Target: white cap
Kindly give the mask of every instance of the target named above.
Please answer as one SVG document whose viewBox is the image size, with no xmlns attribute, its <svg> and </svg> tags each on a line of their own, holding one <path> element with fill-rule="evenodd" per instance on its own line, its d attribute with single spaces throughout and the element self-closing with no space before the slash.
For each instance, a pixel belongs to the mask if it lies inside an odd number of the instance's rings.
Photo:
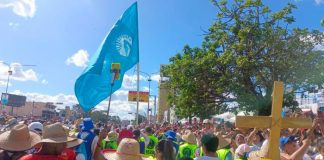
<svg viewBox="0 0 324 160">
<path fill-rule="evenodd" d="M 33 131 L 37 133 L 41 134 L 43 130 L 43 124 L 39 122 L 32 122 L 32 123 L 28 125 L 28 129 L 31 131 Z"/>
<path fill-rule="evenodd" d="M 205 119 L 204 118 L 203 123 L 210 123 L 209 119 Z"/>
<path fill-rule="evenodd" d="M 251 149 L 249 145 L 245 144 L 240 144 L 242 145 L 239 145 L 237 149 L 235 151 L 236 154 L 243 155 L 243 154 L 251 151 Z"/>
<path fill-rule="evenodd" d="M 131 130 L 130 129 L 134 130 L 134 126 L 132 125 L 128 125 L 127 128 L 127 130 Z"/>
</svg>

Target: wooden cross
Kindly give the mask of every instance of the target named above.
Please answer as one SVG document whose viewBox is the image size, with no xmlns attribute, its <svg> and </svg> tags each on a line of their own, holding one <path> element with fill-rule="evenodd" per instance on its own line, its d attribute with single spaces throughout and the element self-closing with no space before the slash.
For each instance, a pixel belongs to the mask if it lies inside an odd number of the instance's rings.
<svg viewBox="0 0 324 160">
<path fill-rule="evenodd" d="M 291 118 L 287 117 L 283 118 L 282 117 L 281 118 L 284 87 L 283 82 L 275 81 L 274 83 L 274 87 L 272 97 L 272 109 L 271 116 L 267 117 L 268 116 L 237 116 L 236 119 L 236 127 L 241 128 L 270 128 L 269 146 L 268 157 L 269 158 L 273 160 L 278 160 L 280 155 L 279 150 L 279 144 L 280 132 L 281 128 L 311 128 L 312 124 L 312 120 L 307 118 Z"/>
</svg>

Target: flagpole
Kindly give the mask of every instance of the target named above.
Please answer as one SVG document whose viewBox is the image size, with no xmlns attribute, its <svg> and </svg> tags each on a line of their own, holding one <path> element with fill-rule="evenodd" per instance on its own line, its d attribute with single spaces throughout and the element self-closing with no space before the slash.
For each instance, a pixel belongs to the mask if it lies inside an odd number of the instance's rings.
<svg viewBox="0 0 324 160">
<path fill-rule="evenodd" d="M 108 120 L 109 122 L 109 117 L 110 107 L 112 94 L 112 89 L 113 85 L 111 85 L 110 94 L 109 98 L 108 107 L 107 114 Z"/>
<path fill-rule="evenodd" d="M 137 101 L 136 116 L 136 125 L 139 125 L 138 121 L 139 123 L 139 87 L 140 83 L 139 85 L 140 77 L 140 72 L 139 57 L 139 41 L 138 26 L 138 16 L 136 13 L 136 15 L 137 27 L 136 25 L 137 31 L 137 41 L 138 41 L 137 45 L 138 49 L 138 55 L 137 53 L 138 58 L 137 69 Z M 136 8 L 136 12 L 137 14 L 138 13 L 137 2 L 135 2 Z"/>
<path fill-rule="evenodd" d="M 110 89 L 110 93 L 108 105 L 107 114 L 108 121 L 109 121 L 109 117 L 110 107 L 111 102 L 112 92 L 113 87 L 115 78 L 116 78 L 116 74 L 114 70 L 112 73 L 112 79 L 110 85 L 111 85 Z"/>
<path fill-rule="evenodd" d="M 139 63 L 137 63 L 137 101 L 136 116 L 136 123 L 138 126 L 139 122 L 138 124 L 139 119 L 137 118 L 139 118 L 138 113 L 139 115 L 138 111 L 139 113 L 139 79 L 140 77 L 139 70 L 140 72 Z"/>
</svg>

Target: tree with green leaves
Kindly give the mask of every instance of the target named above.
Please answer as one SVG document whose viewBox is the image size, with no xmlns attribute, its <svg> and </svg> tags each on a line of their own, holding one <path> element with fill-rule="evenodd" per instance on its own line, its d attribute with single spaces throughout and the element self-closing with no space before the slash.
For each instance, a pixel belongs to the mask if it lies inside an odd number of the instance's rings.
<svg viewBox="0 0 324 160">
<path fill-rule="evenodd" d="M 166 67 L 166 71 L 170 78 L 168 85 L 174 93 L 170 97 L 169 101 L 176 106 L 176 110 L 181 117 L 198 116 L 205 117 L 214 113 L 231 109 L 257 112 L 260 115 L 269 115 L 271 111 L 271 95 L 274 81 L 283 81 L 286 88 L 284 98 L 284 106 L 289 107 L 295 107 L 299 104 L 294 101 L 294 95 L 296 91 L 306 91 L 311 87 L 323 88 L 324 80 L 324 56 L 323 51 L 315 50 L 316 46 L 323 43 L 324 38 L 323 33 L 317 30 L 313 30 L 297 28 L 292 28 L 291 25 L 295 20 L 291 13 L 297 7 L 290 3 L 280 10 L 273 13 L 269 7 L 264 5 L 261 0 L 234 0 L 230 2 L 223 0 L 211 0 L 218 10 L 216 20 L 206 33 L 205 38 L 201 47 L 192 49 L 188 46 L 185 46 L 183 52 L 178 54 L 170 59 L 170 64 Z"/>
</svg>

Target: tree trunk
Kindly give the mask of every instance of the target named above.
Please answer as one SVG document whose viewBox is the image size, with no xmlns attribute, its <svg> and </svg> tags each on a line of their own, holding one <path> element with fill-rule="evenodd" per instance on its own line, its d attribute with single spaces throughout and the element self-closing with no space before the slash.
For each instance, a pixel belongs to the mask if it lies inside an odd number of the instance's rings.
<svg viewBox="0 0 324 160">
<path fill-rule="evenodd" d="M 272 104 L 265 106 L 259 108 L 258 111 L 258 115 L 261 116 L 270 116 L 271 114 L 271 108 Z"/>
</svg>

